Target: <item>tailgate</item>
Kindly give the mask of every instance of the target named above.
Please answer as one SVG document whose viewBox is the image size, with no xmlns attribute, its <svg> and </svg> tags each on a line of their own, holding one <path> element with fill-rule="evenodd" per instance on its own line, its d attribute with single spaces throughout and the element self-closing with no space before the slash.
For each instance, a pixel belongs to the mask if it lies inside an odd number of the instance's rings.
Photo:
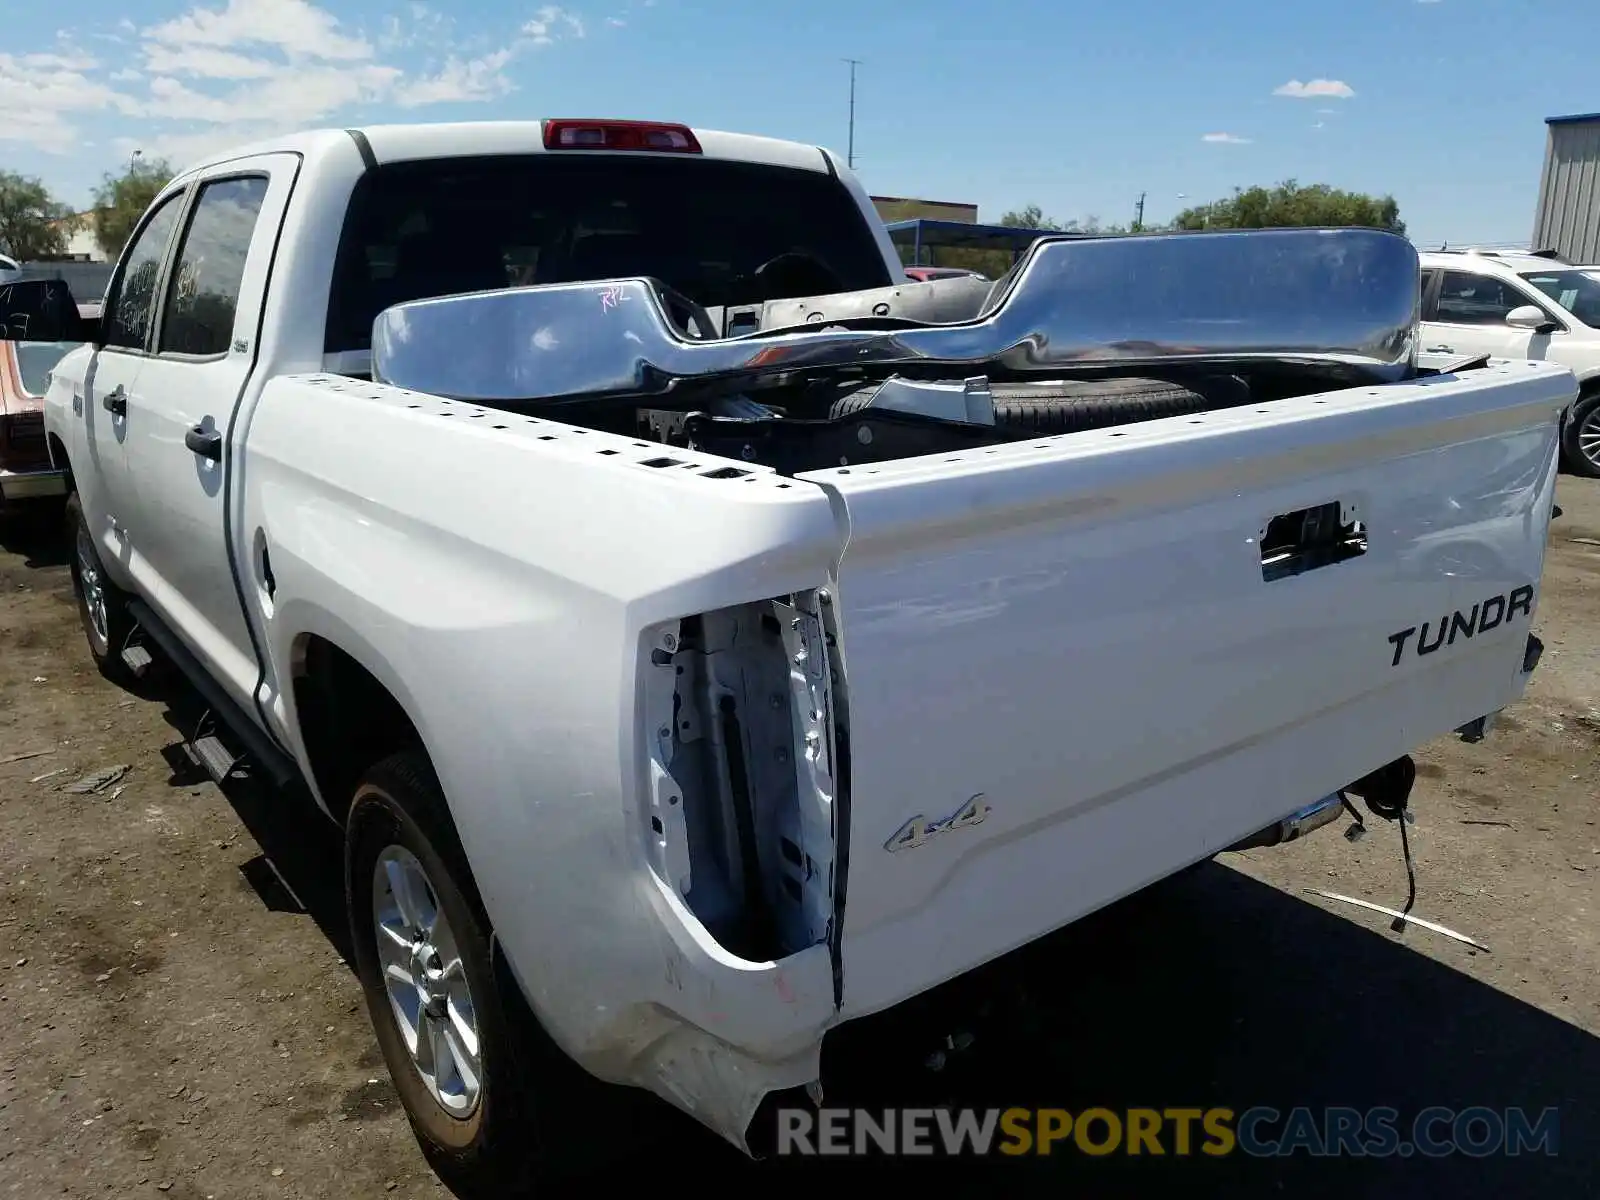
<svg viewBox="0 0 1600 1200">
<path fill-rule="evenodd" d="M 1555 484 L 1558 415 L 1576 391 L 1571 373 L 1539 363 L 1500 363 L 1488 369 L 941 457 L 815 472 L 849 529 L 836 588 L 849 744 L 849 818 L 841 954 L 845 1016 L 877 1010 L 1002 953 L 1206 856 L 1413 749 L 1517 698 Z"/>
</svg>

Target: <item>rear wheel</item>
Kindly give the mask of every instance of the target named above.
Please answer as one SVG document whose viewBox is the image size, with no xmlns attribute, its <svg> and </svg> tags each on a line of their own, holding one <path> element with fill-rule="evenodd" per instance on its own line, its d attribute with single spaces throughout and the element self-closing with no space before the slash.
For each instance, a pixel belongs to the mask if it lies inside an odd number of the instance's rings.
<svg viewBox="0 0 1600 1200">
<path fill-rule="evenodd" d="M 435 1171 L 462 1194 L 521 1195 L 541 1184 L 555 1184 L 617 1155 L 616 1130 L 625 1127 L 630 1090 L 602 1083 L 569 1059 L 539 1027 L 505 964 L 491 956 L 492 929 L 430 763 L 421 751 L 405 751 L 383 760 L 362 775 L 346 823 L 346 891 L 355 963 L 381 1052 L 415 1134 Z"/>
<path fill-rule="evenodd" d="M 489 946 L 489 927 L 430 765 L 419 752 L 392 756 L 369 770 L 358 785 L 347 824 L 346 891 L 356 965 L 379 1046 L 414 1131 L 435 1168 L 451 1182 L 488 1189 L 489 1195 L 515 1181 L 521 1167 L 536 1160 L 511 1064 L 509 1024 L 494 979 Z"/>
<path fill-rule="evenodd" d="M 128 609 L 129 596 L 107 577 L 76 491 L 67 498 L 65 509 L 66 532 L 72 549 L 71 574 L 82 627 L 92 656 L 102 675 L 119 684 L 130 684 L 134 678 L 120 656 L 136 623 Z"/>
<path fill-rule="evenodd" d="M 1600 478 L 1600 390 L 1579 399 L 1571 411 L 1563 433 L 1563 455 L 1569 470 L 1578 475 L 1591 478 Z"/>
</svg>

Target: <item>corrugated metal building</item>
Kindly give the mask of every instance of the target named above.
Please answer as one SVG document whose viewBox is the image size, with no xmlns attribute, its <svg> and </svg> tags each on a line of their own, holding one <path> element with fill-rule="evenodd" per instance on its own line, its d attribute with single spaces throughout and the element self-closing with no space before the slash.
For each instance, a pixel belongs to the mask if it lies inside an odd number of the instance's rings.
<svg viewBox="0 0 1600 1200">
<path fill-rule="evenodd" d="M 1600 113 L 1547 118 L 1547 148 L 1531 248 L 1556 250 L 1573 263 L 1600 264 Z"/>
</svg>

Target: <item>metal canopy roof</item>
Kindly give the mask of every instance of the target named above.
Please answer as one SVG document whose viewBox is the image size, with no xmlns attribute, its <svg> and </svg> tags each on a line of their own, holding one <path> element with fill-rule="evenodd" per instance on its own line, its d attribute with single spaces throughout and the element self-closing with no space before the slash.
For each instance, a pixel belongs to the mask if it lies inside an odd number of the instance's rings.
<svg viewBox="0 0 1600 1200">
<path fill-rule="evenodd" d="M 892 240 L 898 243 L 938 248 L 943 247 L 1006 251 L 1015 254 L 1025 250 L 1040 237 L 1090 236 L 1051 230 L 975 224 L 957 221 L 919 218 L 886 223 L 886 228 Z"/>
</svg>

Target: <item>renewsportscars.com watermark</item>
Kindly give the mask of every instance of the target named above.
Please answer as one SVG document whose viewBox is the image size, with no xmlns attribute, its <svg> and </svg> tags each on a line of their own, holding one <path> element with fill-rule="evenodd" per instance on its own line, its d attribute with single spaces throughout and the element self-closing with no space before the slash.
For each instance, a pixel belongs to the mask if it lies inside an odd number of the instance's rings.
<svg viewBox="0 0 1600 1200">
<path fill-rule="evenodd" d="M 781 1156 L 1041 1156 L 1059 1152 L 1097 1156 L 1207 1156 L 1411 1157 L 1557 1155 L 1560 1120 L 1556 1109 L 1428 1107 L 1405 1119 L 1396 1108 L 1296 1107 L 1286 1111 L 1264 1106 L 1238 1110 L 1227 1108 L 1089 1108 L 1074 1112 L 1057 1108 L 961 1109 L 778 1109 L 774 1152 Z"/>
</svg>

